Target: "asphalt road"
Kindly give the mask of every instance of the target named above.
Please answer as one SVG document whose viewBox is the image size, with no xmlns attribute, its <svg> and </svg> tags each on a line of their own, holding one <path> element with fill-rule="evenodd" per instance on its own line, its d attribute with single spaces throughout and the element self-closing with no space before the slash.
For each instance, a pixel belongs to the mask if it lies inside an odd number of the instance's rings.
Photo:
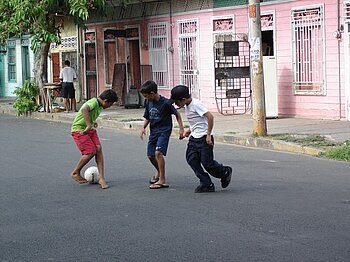
<svg viewBox="0 0 350 262">
<path fill-rule="evenodd" d="M 169 189 L 148 190 L 148 179 L 154 172 L 145 154 L 146 143 L 133 133 L 108 129 L 98 129 L 103 146 L 107 179 L 111 187 L 107 190 L 102 190 L 96 185 L 77 185 L 68 175 L 79 158 L 79 154 L 69 134 L 70 126 L 66 124 L 0 115 L 0 261 L 229 261 L 350 261 L 350 164 L 305 156 L 239 147 L 220 144 L 215 145 L 216 160 L 234 166 L 233 183 L 223 191 L 218 180 L 213 180 L 217 189 L 216 193 L 197 194 L 193 193 L 198 181 L 184 160 L 186 142 L 172 139 L 166 160 Z"/>
</svg>

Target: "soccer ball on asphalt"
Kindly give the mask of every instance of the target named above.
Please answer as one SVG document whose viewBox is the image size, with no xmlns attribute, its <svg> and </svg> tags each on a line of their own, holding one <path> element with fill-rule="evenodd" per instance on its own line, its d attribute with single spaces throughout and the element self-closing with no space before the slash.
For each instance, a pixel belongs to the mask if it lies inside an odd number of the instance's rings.
<svg viewBox="0 0 350 262">
<path fill-rule="evenodd" d="M 87 168 L 84 173 L 84 177 L 90 184 L 94 184 L 98 183 L 99 179 L 99 177 L 98 168 L 96 166 L 92 166 L 88 168 Z"/>
</svg>

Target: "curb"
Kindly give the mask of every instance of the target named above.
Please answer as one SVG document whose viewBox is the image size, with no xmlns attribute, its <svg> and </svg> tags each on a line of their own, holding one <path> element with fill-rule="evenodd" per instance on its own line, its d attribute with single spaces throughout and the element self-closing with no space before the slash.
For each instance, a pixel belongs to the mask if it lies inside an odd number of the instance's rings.
<svg viewBox="0 0 350 262">
<path fill-rule="evenodd" d="M 243 146 L 253 148 L 261 148 L 270 150 L 286 152 L 309 155 L 316 156 L 325 151 L 320 149 L 304 146 L 292 143 L 279 140 L 274 140 L 261 137 L 256 137 L 250 136 L 246 137 L 230 135 L 221 134 L 217 134 L 214 141 L 222 143 Z M 137 132 L 142 129 L 143 121 L 121 121 L 113 119 L 101 117 L 97 121 L 100 128 L 115 128 L 121 130 L 128 130 L 132 132 Z M 73 121 L 73 117 L 71 116 L 49 113 L 45 113 L 33 112 L 24 117 L 26 117 L 43 120 L 70 123 Z M 11 108 L 0 107 L 0 113 L 10 115 L 16 116 L 16 110 Z M 178 133 L 176 128 L 174 128 L 172 133 L 172 137 L 178 137 Z"/>
<path fill-rule="evenodd" d="M 288 152 L 316 156 L 325 151 L 323 150 L 311 147 L 303 146 L 293 143 L 283 141 L 279 140 L 268 139 L 260 137 L 243 137 L 228 135 L 224 135 L 216 137 L 216 141 L 228 144 L 233 144 L 247 147 L 256 148 L 260 148 L 278 151 Z"/>
</svg>

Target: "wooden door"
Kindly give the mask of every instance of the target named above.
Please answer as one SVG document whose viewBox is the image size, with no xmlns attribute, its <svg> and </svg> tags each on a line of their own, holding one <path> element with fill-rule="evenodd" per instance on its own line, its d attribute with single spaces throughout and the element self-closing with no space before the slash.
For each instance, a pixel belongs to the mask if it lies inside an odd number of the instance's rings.
<svg viewBox="0 0 350 262">
<path fill-rule="evenodd" d="M 129 44 L 130 66 L 130 81 L 129 86 L 132 85 L 136 86 L 138 90 L 139 90 L 141 86 L 140 67 L 140 55 L 139 44 L 139 40 L 129 40 Z"/>
<path fill-rule="evenodd" d="M 115 92 L 116 91 L 118 98 L 118 105 L 122 106 L 125 102 L 126 93 L 126 65 L 123 63 L 118 63 L 114 65 L 114 71 L 112 83 L 112 88 Z"/>
<path fill-rule="evenodd" d="M 60 73 L 60 64 L 59 53 L 53 53 L 51 54 L 52 64 L 52 81 L 55 83 L 61 82 L 60 81 L 59 77 Z"/>
</svg>

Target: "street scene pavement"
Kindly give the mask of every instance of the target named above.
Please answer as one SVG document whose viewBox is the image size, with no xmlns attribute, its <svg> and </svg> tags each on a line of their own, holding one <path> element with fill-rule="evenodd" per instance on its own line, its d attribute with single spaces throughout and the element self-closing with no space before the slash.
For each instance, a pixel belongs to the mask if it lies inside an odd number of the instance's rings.
<svg viewBox="0 0 350 262">
<path fill-rule="evenodd" d="M 218 180 L 213 178 L 217 192 L 197 194 L 193 193 L 198 181 L 184 159 L 186 140 L 171 139 L 166 164 L 168 189 L 150 190 L 148 180 L 155 173 L 146 156 L 146 141 L 126 129 L 104 128 L 98 129 L 104 152 L 106 177 L 110 185 L 109 189 L 103 190 L 97 185 L 79 185 L 70 178 L 69 174 L 80 156 L 70 135 L 70 123 L 50 121 L 0 114 L 1 172 L 0 195 L 1 199 L 0 226 L 0 261 L 277 261 L 349 261 L 350 253 L 350 190 L 349 163 L 322 159 L 301 154 L 295 154 L 216 143 L 215 148 L 215 159 L 234 168 L 233 179 L 228 188 L 222 189 Z M 96 165 L 92 160 L 87 166 Z"/>
<path fill-rule="evenodd" d="M 253 137 L 253 118 L 251 114 L 243 115 L 223 115 L 216 112 L 212 112 L 214 116 L 214 131 L 216 141 L 224 143 L 282 151 L 312 155 L 318 155 L 322 150 L 292 143 L 273 139 L 270 137 Z M 268 135 L 284 134 L 299 135 L 321 135 L 334 142 L 342 142 L 350 140 L 350 121 L 311 119 L 302 118 L 280 117 L 282 118 L 267 119 L 266 122 Z M 111 128 L 127 130 L 131 132 L 139 133 L 143 123 L 143 108 L 133 109 L 127 109 L 115 105 L 110 108 L 102 112 L 98 120 L 99 126 L 103 128 Z M 75 116 L 75 112 L 66 113 L 62 112 L 56 113 L 34 112 L 28 116 L 37 119 L 71 123 Z M 16 111 L 13 107 L 13 99 L 2 98 L 0 101 L 0 114 L 16 115 Z M 183 109 L 179 110 L 181 114 L 185 125 L 189 126 Z M 174 117 L 174 128 L 173 136 L 177 136 L 176 122 Z M 78 108 L 82 105 L 79 102 Z"/>
</svg>

